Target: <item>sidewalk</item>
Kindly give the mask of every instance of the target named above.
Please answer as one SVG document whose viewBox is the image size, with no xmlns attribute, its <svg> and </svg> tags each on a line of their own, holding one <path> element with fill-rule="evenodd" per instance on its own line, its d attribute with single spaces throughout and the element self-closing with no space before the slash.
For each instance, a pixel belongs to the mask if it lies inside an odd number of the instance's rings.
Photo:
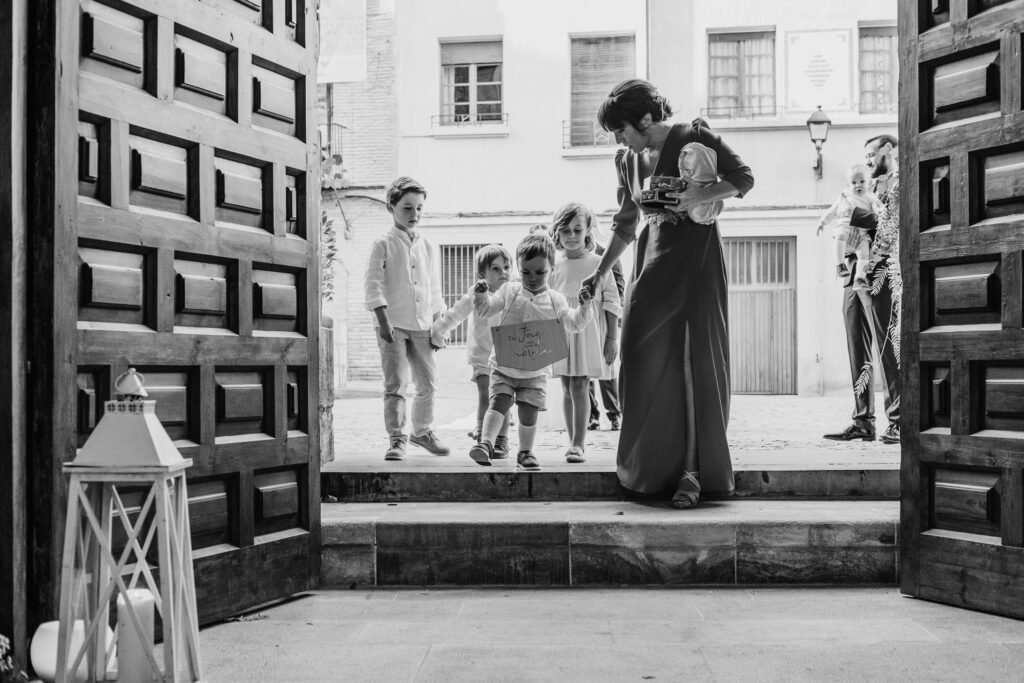
<svg viewBox="0 0 1024 683">
<path fill-rule="evenodd" d="M 871 442 L 836 442 L 823 439 L 821 434 L 842 430 L 848 423 L 853 400 L 848 396 L 813 397 L 733 395 L 729 435 L 735 469 L 850 469 L 854 468 L 895 469 L 899 466 L 900 446 Z M 475 387 L 461 377 L 443 377 L 435 401 L 435 432 L 453 449 L 450 457 L 437 457 L 416 446 L 409 446 L 407 459 L 400 463 L 385 463 L 383 455 L 388 445 L 383 421 L 382 390 L 378 382 L 351 383 L 334 404 L 335 462 L 323 466 L 324 471 L 366 471 L 390 468 L 461 470 L 480 470 L 467 456 L 472 441 L 466 434 L 475 427 Z M 543 467 L 587 471 L 614 471 L 618 432 L 609 431 L 602 407 L 602 430 L 588 432 L 585 464 L 567 465 L 562 455 L 569 445 L 561 412 L 561 391 L 557 382 L 549 381 L 548 411 L 542 415 L 534 449 Z M 514 458 L 496 462 L 491 471 L 515 469 Z M 882 415 L 882 395 L 875 396 L 878 413 Z M 517 440 L 515 428 L 509 431 L 513 447 Z"/>
<path fill-rule="evenodd" d="M 536 681 L 1015 681 L 1024 669 L 1024 626 L 1022 622 L 903 597 L 895 588 L 623 589 L 519 589 L 326 591 L 313 593 L 200 631 L 205 681 L 406 681 L 425 682 Z"/>
</svg>

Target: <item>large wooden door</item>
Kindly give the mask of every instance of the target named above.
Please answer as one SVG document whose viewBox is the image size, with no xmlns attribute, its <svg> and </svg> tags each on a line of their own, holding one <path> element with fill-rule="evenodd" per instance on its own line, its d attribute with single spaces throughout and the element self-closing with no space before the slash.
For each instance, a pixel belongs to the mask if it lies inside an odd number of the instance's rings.
<svg viewBox="0 0 1024 683">
<path fill-rule="evenodd" d="M 317 585 L 319 572 L 318 371 L 319 296 L 318 247 L 319 156 L 315 122 L 316 13 L 313 0 L 59 0 L 51 6 L 55 25 L 54 222 L 49 254 L 53 305 L 51 364 L 52 379 L 53 491 L 62 491 L 59 468 L 90 435 L 117 376 L 131 366 L 143 373 L 160 421 L 193 466 L 189 469 L 189 504 L 200 620 L 208 621 Z M 59 550 L 61 495 L 56 495 L 53 545 Z"/>
<path fill-rule="evenodd" d="M 902 353 L 901 589 L 913 596 L 1024 618 L 1024 306 L 1022 264 L 1024 249 L 1024 125 L 1021 42 L 1024 31 L 1024 0 L 900 0 L 900 66 L 901 258 L 904 286 Z"/>
</svg>

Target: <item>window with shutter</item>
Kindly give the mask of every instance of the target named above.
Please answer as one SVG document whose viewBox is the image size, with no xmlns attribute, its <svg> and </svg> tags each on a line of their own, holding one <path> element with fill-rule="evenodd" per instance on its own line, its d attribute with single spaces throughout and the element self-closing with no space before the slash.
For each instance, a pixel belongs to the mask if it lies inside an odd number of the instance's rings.
<svg viewBox="0 0 1024 683">
<path fill-rule="evenodd" d="M 897 33 L 895 25 L 885 27 L 861 27 L 859 39 L 860 113 L 895 113 L 897 109 L 898 64 L 897 51 Z"/>
<path fill-rule="evenodd" d="M 614 144 L 614 136 L 601 128 L 597 120 L 598 108 L 613 87 L 622 81 L 636 76 L 636 55 L 635 38 L 632 34 L 623 36 L 577 37 L 571 38 L 571 118 L 567 125 L 567 136 L 568 146 L 597 146 Z"/>
<path fill-rule="evenodd" d="M 446 43 L 441 44 L 442 77 L 441 90 L 441 111 L 438 121 L 441 125 L 456 125 L 482 123 L 501 123 L 504 119 L 502 96 L 502 41 L 479 41 Z"/>
<path fill-rule="evenodd" d="M 734 117 L 771 116 L 776 114 L 775 91 L 775 32 L 759 32 L 745 33 L 712 33 L 708 35 L 709 87 L 708 107 L 703 112 L 709 116 Z"/>
</svg>

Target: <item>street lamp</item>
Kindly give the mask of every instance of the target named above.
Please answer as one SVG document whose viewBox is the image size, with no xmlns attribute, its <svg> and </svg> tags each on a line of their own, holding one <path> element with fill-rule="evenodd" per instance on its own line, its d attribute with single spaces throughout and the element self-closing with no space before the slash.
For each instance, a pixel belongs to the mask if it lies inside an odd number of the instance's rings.
<svg viewBox="0 0 1024 683">
<path fill-rule="evenodd" d="M 809 131 L 810 137 L 815 146 L 817 153 L 817 160 L 814 168 L 818 180 L 822 179 L 822 155 L 821 151 L 823 143 L 826 141 L 831 122 L 828 116 L 824 113 L 819 105 L 817 110 L 811 114 L 806 123 Z"/>
</svg>

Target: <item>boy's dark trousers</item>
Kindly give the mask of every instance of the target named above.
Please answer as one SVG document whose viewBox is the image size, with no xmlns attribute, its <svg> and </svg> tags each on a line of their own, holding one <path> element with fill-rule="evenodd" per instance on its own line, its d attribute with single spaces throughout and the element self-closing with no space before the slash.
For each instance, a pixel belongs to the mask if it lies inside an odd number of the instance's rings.
<svg viewBox="0 0 1024 683">
<path fill-rule="evenodd" d="M 621 416 L 618 394 L 618 379 L 614 377 L 612 379 L 606 380 L 590 380 L 589 385 L 590 409 L 590 418 L 592 422 L 599 421 L 600 415 L 595 386 L 595 384 L 599 384 L 603 403 L 605 407 L 606 414 L 609 420 L 618 420 Z"/>
</svg>

